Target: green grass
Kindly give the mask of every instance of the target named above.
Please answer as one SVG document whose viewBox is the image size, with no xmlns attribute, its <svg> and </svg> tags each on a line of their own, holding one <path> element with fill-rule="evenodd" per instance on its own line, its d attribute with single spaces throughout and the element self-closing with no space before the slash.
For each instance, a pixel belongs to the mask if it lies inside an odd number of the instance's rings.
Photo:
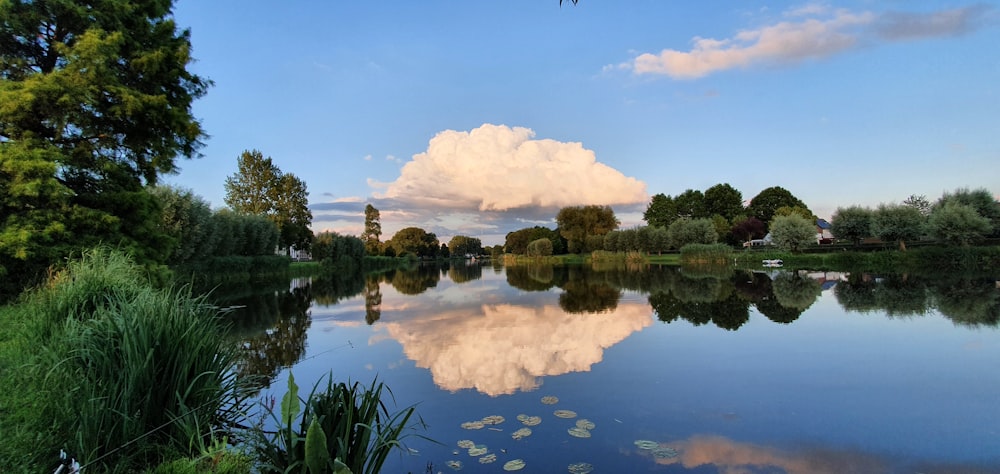
<svg viewBox="0 0 1000 474">
<path fill-rule="evenodd" d="M 0 427 L 6 438 L 0 445 L 0 472 L 36 472 L 54 469 L 56 457 L 61 448 L 85 465 L 89 471 L 132 472 L 160 462 L 164 453 L 194 454 L 210 444 L 216 429 L 225 432 L 241 414 L 234 368 L 236 349 L 227 345 L 215 310 L 183 290 L 157 290 L 142 277 L 143 270 L 120 252 L 97 248 L 69 264 L 65 270 L 50 277 L 46 284 L 23 295 L 19 305 L 4 308 L 0 344 L 3 389 L 0 393 Z"/>
</svg>

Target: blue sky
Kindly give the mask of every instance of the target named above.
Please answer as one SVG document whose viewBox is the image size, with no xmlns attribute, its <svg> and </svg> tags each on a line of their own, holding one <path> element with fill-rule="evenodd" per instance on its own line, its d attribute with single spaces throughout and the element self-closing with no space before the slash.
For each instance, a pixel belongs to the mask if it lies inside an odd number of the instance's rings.
<svg viewBox="0 0 1000 474">
<path fill-rule="evenodd" d="M 554 226 L 554 214 L 565 205 L 612 204 L 624 227 L 638 225 L 650 196 L 730 183 L 748 200 L 768 186 L 782 186 L 800 198 L 820 217 L 829 217 L 838 206 L 898 202 L 915 193 L 934 199 L 961 186 L 1000 192 L 1000 5 L 959 1 L 695 2 L 581 0 L 577 6 L 556 0 L 329 2 L 292 2 L 179 0 L 174 11 L 179 26 L 191 28 L 195 72 L 216 83 L 193 107 L 209 136 L 201 159 L 179 161 L 182 171 L 164 181 L 193 190 L 217 207 L 224 206 L 224 178 L 235 173 L 237 158 L 243 150 L 256 149 L 307 183 L 315 228 L 357 235 L 363 227 L 363 207 L 370 202 L 382 212 L 383 241 L 404 226 L 419 226 L 445 240 L 457 234 L 479 237 L 486 244 L 502 243 L 506 232 L 534 225 Z"/>
</svg>

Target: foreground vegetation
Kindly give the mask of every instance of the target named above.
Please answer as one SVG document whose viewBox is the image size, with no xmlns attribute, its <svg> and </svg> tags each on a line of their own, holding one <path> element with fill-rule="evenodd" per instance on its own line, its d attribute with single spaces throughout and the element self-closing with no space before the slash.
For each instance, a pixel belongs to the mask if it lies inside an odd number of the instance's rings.
<svg viewBox="0 0 1000 474">
<path fill-rule="evenodd" d="M 272 445 L 248 416 L 254 380 L 239 377 L 240 347 L 232 343 L 218 308 L 183 288 L 156 288 L 145 275 L 145 270 L 121 252 L 98 248 L 73 261 L 39 287 L 22 295 L 19 304 L 0 308 L 0 422 L 5 441 L 0 444 L 0 472 L 40 472 L 54 469 L 61 449 L 80 462 L 88 472 L 251 472 L 273 472 L 268 464 L 261 464 L 252 452 L 279 452 L 287 447 Z M 378 420 L 357 419 L 361 426 L 347 421 L 358 439 L 371 436 L 388 449 L 398 446 L 397 436 L 410 427 L 411 408 L 402 419 L 387 417 L 381 386 L 361 387 L 354 385 L 347 391 L 317 391 L 302 402 L 309 406 L 313 419 L 334 421 L 346 407 L 376 403 Z M 234 451 L 235 444 L 254 448 L 251 453 Z M 380 426 L 382 420 L 399 422 Z"/>
</svg>

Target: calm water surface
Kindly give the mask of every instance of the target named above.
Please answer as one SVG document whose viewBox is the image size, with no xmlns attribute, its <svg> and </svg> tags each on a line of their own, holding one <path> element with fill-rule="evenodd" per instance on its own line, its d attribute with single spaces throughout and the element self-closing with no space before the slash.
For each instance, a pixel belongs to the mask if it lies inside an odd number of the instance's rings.
<svg viewBox="0 0 1000 474">
<path fill-rule="evenodd" d="M 395 273 L 358 282 L 295 281 L 291 293 L 270 288 L 241 300 L 250 306 L 244 346 L 250 356 L 244 370 L 272 377 L 264 395 L 282 396 L 289 369 L 303 388 L 331 372 L 337 380 L 371 382 L 376 376 L 393 390 L 398 408 L 413 404 L 428 427 L 424 434 L 442 444 L 411 437 L 406 442 L 412 453 L 390 455 L 385 472 L 441 472 L 452 472 L 446 461 L 462 461 L 462 472 L 502 472 L 505 461 L 523 458 L 526 472 L 566 472 L 570 463 L 590 462 L 596 472 L 809 473 L 952 472 L 1000 472 L 1000 292 L 994 279 L 772 272 L 690 272 L 668 267 L 613 269 L 542 267 L 495 268 L 479 265 Z M 464 438 L 487 446 L 498 460 L 484 465 L 455 444 Z M 518 414 L 542 417 L 530 436 L 514 441 Z M 500 414 L 505 422 L 477 430 L 462 429 L 461 423 Z M 567 433 L 581 417 L 596 424 L 587 439 Z M 636 440 L 648 440 L 677 451 L 674 457 L 637 447 Z M 576 411 L 577 419 L 563 419 L 553 415 L 559 409 Z M 555 405 L 542 404 L 542 396 L 559 397 Z"/>
</svg>

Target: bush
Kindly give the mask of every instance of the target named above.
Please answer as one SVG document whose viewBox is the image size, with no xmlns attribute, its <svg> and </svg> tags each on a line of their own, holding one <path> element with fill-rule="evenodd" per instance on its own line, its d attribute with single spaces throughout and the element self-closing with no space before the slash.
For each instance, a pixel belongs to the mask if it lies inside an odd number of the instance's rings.
<svg viewBox="0 0 1000 474">
<path fill-rule="evenodd" d="M 797 214 L 775 217 L 771 223 L 770 228 L 773 243 L 780 248 L 794 253 L 811 244 L 815 244 L 817 233 L 815 223 Z"/>
<path fill-rule="evenodd" d="M 680 258 L 682 264 L 727 264 L 733 259 L 731 247 L 725 244 L 688 244 L 680 249 Z"/>
<path fill-rule="evenodd" d="M 668 241 L 671 247 L 679 249 L 689 244 L 712 244 L 716 242 L 718 236 L 716 232 L 715 226 L 711 219 L 691 219 L 683 218 L 675 221 L 668 227 L 667 232 Z"/>
<path fill-rule="evenodd" d="M 550 256 L 552 255 L 553 247 L 551 240 L 546 238 L 542 238 L 533 241 L 528 244 L 527 251 L 527 256 L 539 257 Z"/>
</svg>

